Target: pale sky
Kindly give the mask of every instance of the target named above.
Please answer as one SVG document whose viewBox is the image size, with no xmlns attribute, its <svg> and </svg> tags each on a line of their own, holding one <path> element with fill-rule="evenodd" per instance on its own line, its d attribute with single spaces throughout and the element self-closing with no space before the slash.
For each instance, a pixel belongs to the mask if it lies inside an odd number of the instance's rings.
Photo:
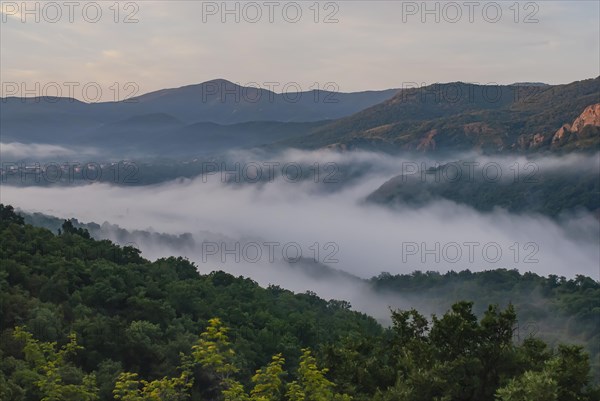
<svg viewBox="0 0 600 401">
<path fill-rule="evenodd" d="M 527 81 L 565 83 L 600 75 L 600 9 L 598 1 L 476 2 L 427 2 L 427 11 L 421 2 L 385 1 L 309 1 L 287 2 L 283 1 L 227 2 L 228 15 L 221 2 L 185 1 L 122 1 L 115 7 L 115 1 L 47 2 L 2 1 L 0 31 L 1 54 L 0 63 L 1 96 L 56 95 L 58 87 L 64 97 L 72 91 L 74 98 L 83 99 L 83 86 L 87 85 L 88 99 L 95 99 L 94 88 L 101 88 L 103 100 L 123 99 L 128 95 L 198 83 L 217 78 L 224 78 L 243 85 L 273 87 L 277 93 L 285 86 L 307 90 L 319 87 L 347 92 L 374 89 L 398 88 L 410 84 L 461 81 L 504 84 Z"/>
</svg>

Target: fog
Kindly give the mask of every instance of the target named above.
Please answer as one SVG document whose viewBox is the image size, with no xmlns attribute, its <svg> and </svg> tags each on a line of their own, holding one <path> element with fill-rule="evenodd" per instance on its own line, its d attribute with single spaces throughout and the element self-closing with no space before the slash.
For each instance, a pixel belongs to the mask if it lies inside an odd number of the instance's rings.
<svg viewBox="0 0 600 401">
<path fill-rule="evenodd" d="M 402 307 L 409 306 L 400 297 L 386 298 L 372 294 L 364 282 L 352 277 L 369 278 L 386 271 L 392 274 L 409 273 L 415 270 L 456 271 L 467 269 L 477 271 L 504 268 L 570 277 L 581 274 L 600 280 L 600 228 L 597 218 L 588 213 L 579 213 L 554 219 L 538 215 L 515 215 L 502 210 L 485 213 L 448 201 L 437 201 L 418 208 L 400 207 L 393 209 L 364 202 L 365 198 L 387 180 L 401 173 L 406 163 L 425 162 L 428 167 L 443 161 L 430 158 L 410 158 L 362 152 L 348 153 L 287 151 L 268 158 L 262 153 L 238 152 L 227 156 L 241 163 L 290 162 L 321 167 L 330 162 L 340 166 L 366 166 L 359 178 L 342 183 L 328 183 L 321 179 L 291 180 L 282 173 L 265 182 L 236 185 L 229 182 L 219 173 L 193 179 L 179 179 L 157 185 L 131 187 L 97 183 L 57 187 L 1 187 L 0 201 L 28 212 L 40 212 L 62 218 L 76 218 L 84 222 L 110 222 L 128 230 L 142 230 L 175 235 L 190 233 L 192 238 L 180 246 L 142 236 L 127 238 L 127 242 L 134 242 L 148 259 L 174 255 L 186 256 L 198 265 L 201 272 L 223 270 L 252 278 L 262 285 L 275 284 L 299 292 L 311 290 L 323 297 L 349 300 L 355 308 L 381 318 L 388 316 L 387 306 Z M 516 162 L 522 165 L 533 162 L 541 169 L 598 169 L 598 155 L 539 158 L 480 157 L 473 155 L 457 155 L 446 160 L 476 160 L 481 163 L 497 162 L 505 173 Z M 104 236 L 123 243 L 125 239 L 107 225 Z M 349 275 L 323 270 L 325 265 Z M 301 266 L 295 261 L 299 255 L 303 257 Z"/>
<path fill-rule="evenodd" d="M 82 148 L 74 148 L 57 145 L 38 143 L 32 143 L 26 144 L 18 142 L 12 142 L 6 143 L 0 142 L 0 160 L 4 163 L 11 162 L 15 162 L 23 160 L 38 162 L 53 161 L 63 158 L 71 158 L 75 156 L 86 157 L 92 157 L 98 154 L 96 150 L 90 147 Z"/>
</svg>

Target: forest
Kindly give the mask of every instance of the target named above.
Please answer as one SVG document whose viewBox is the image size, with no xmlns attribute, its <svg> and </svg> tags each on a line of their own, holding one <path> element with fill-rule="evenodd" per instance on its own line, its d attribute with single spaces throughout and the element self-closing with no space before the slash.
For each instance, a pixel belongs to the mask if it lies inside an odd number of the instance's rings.
<svg viewBox="0 0 600 401">
<path fill-rule="evenodd" d="M 144 259 L 136 248 L 118 246 L 107 240 L 94 240 L 87 230 L 65 221 L 58 234 L 28 224 L 11 206 L 0 205 L 0 400 L 26 401 L 149 400 L 310 401 L 416 401 L 421 400 L 456 401 L 567 401 L 600 399 L 600 390 L 591 369 L 598 355 L 590 358 L 589 347 L 569 342 L 547 342 L 532 332 L 515 335 L 521 309 L 510 301 L 522 302 L 533 289 L 539 290 L 561 318 L 573 317 L 572 324 L 592 334 L 588 340 L 597 340 L 600 284 L 586 276 L 573 279 L 527 275 L 509 271 L 479 273 L 418 273 L 402 276 L 383 274 L 371 282 L 379 290 L 434 295 L 444 282 L 444 301 L 452 300 L 452 305 L 441 313 L 428 316 L 416 309 L 391 310 L 389 327 L 358 311 L 342 300 L 324 300 L 311 292 L 296 294 L 277 286 L 261 287 L 254 281 L 217 271 L 202 276 L 188 259 L 173 257 L 151 261 Z M 492 292 L 485 298 L 467 289 L 488 279 L 497 293 L 514 294 L 497 301 Z M 532 309 L 522 311 L 532 317 Z"/>
<path fill-rule="evenodd" d="M 385 183 L 368 197 L 368 201 L 391 206 L 410 205 L 417 207 L 437 200 L 444 199 L 470 206 L 482 212 L 489 212 L 499 208 L 515 213 L 536 213 L 554 218 L 583 211 L 598 214 L 598 201 L 600 197 L 600 176 L 597 168 L 583 169 L 540 169 L 534 162 L 528 165 L 529 170 L 520 177 L 516 176 L 503 180 L 491 180 L 483 178 L 480 168 L 474 169 L 477 173 L 470 177 L 462 171 L 460 176 L 448 176 L 457 170 L 450 171 L 457 166 L 463 166 L 470 162 L 461 161 L 433 167 L 424 175 L 418 176 L 399 175 Z"/>
</svg>

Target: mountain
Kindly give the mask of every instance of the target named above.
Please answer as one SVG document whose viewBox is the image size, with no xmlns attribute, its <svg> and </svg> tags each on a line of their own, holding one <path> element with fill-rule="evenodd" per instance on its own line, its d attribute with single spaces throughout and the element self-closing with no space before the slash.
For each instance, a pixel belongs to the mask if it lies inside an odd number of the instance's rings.
<svg viewBox="0 0 600 401">
<path fill-rule="evenodd" d="M 278 94 L 267 90 L 241 86 L 225 80 L 213 80 L 201 84 L 157 91 L 121 102 L 85 103 L 74 99 L 41 97 L 35 98 L 0 98 L 0 128 L 3 142 L 40 143 L 60 145 L 93 146 L 118 154 L 131 150 L 153 154 L 188 155 L 263 144 L 284 140 L 307 134 L 330 120 L 346 116 L 388 99 L 396 93 L 396 89 L 350 93 L 318 91 Z"/>
<path fill-rule="evenodd" d="M 284 93 L 276 93 L 262 88 L 241 86 L 228 80 L 218 79 L 198 84 L 156 91 L 118 102 L 106 102 L 86 103 L 72 98 L 34 97 L 23 98 L 13 97 L 0 98 L 0 109 L 2 120 L 23 122 L 24 120 L 44 118 L 50 116 L 61 116 L 81 119 L 92 122 L 112 122 L 139 115 L 159 113 L 169 114 L 186 123 L 205 122 L 228 124 L 253 121 L 306 122 L 341 118 L 382 102 L 392 97 L 399 90 L 393 89 L 347 93 L 318 90 L 295 92 L 288 90 Z"/>
<path fill-rule="evenodd" d="M 186 125 L 179 120 L 169 115 L 160 113 L 135 117 L 104 125 L 89 131 L 84 137 L 73 139 L 72 144 L 92 146 L 108 150 L 115 148 L 117 152 L 138 155 L 155 155 L 185 157 L 203 155 L 235 149 L 254 147 L 271 143 L 277 141 L 302 136 L 327 122 L 287 122 L 265 121 L 249 122 L 225 125 L 208 122 L 202 122 Z"/>
<path fill-rule="evenodd" d="M 195 85 L 186 86 L 179 88 L 162 90 L 144 95 L 132 100 L 127 107 L 133 110 L 142 109 L 147 112 L 166 112 L 184 121 L 193 122 L 203 121 L 226 124 L 255 121 L 306 122 L 341 118 L 391 98 L 398 91 L 394 89 L 348 93 L 344 93 L 319 90 L 296 92 L 276 93 L 263 88 L 247 87 L 222 79 L 218 79 Z"/>
<path fill-rule="evenodd" d="M 512 84 L 512 86 L 516 86 L 535 87 L 533 86 L 546 87 L 551 85 L 541 82 L 516 82 Z"/>
<path fill-rule="evenodd" d="M 361 149 L 391 152 L 404 151 L 433 152 L 478 150 L 486 153 L 589 150 L 600 149 L 599 123 L 597 118 L 600 101 L 600 77 L 563 85 L 544 85 L 537 83 L 523 83 L 501 86 L 479 85 L 460 82 L 430 85 L 425 87 L 351 93 L 316 91 L 280 94 L 264 89 L 240 86 L 227 80 L 214 80 L 195 85 L 152 92 L 124 102 L 86 103 L 64 98 L 0 98 L 0 126 L 3 142 L 41 143 L 98 147 L 113 153 L 136 152 L 148 155 L 175 156 L 203 154 L 237 148 L 267 145 L 271 148 L 292 147 L 307 149 L 329 148 L 342 150 Z"/>
<path fill-rule="evenodd" d="M 589 163 L 587 168 L 548 168 L 540 169 L 533 157 L 531 166 L 535 166 L 533 173 L 523 177 L 518 176 L 499 180 L 486 179 L 481 166 L 477 165 L 470 174 L 467 169 L 468 162 L 462 161 L 453 162 L 423 171 L 418 174 L 401 174 L 390 179 L 369 195 L 366 201 L 391 206 L 404 204 L 419 206 L 438 200 L 444 199 L 468 205 L 480 211 L 487 212 L 499 207 L 514 213 L 537 213 L 556 218 L 563 214 L 581 211 L 591 212 L 600 219 L 600 174 L 595 163 Z M 600 137 L 600 103 L 590 105 L 569 124 L 564 124 L 555 132 L 550 128 L 560 121 L 556 115 L 566 115 L 572 117 L 568 106 L 555 98 L 557 91 L 551 95 L 545 94 L 547 109 L 529 118 L 524 128 L 539 133 L 517 136 L 516 148 L 520 150 L 536 150 L 565 151 L 598 149 Z M 436 145 L 441 148 L 442 141 L 436 142 L 439 136 L 455 133 L 446 126 L 446 131 L 438 130 L 438 136 L 427 136 L 429 150 L 435 150 Z M 480 140 L 489 135 L 499 135 L 490 128 L 487 133 L 484 129 L 468 131 L 472 136 Z M 579 99 L 573 95 L 572 101 L 579 104 L 590 100 L 586 94 Z M 509 136 L 496 136 L 500 144 Z M 459 170 L 458 179 L 451 175 Z M 524 104 L 513 105 L 514 110 Z"/>
<path fill-rule="evenodd" d="M 588 149 L 598 149 L 600 144 L 599 137 L 594 129 L 585 130 L 565 141 L 552 141 L 556 133 L 564 124 L 570 124 L 590 106 L 600 103 L 600 77 L 564 85 L 546 86 L 535 85 L 531 86 L 516 85 L 498 86 L 475 85 L 461 82 L 431 85 L 426 87 L 400 90 L 393 98 L 348 117 L 343 118 L 322 126 L 306 137 L 285 141 L 278 145 L 312 149 L 326 147 L 337 149 L 369 149 L 391 151 L 448 151 L 477 150 L 489 152 Z M 586 119 L 594 126 L 595 120 Z"/>
</svg>

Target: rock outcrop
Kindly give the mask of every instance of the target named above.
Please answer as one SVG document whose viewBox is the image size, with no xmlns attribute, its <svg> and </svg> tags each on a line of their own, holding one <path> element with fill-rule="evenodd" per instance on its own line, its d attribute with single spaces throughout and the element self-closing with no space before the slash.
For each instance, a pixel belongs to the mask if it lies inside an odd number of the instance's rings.
<svg viewBox="0 0 600 401">
<path fill-rule="evenodd" d="M 589 106 L 583 112 L 573 123 L 571 127 L 571 132 L 578 132 L 582 130 L 586 125 L 600 126 L 600 103 Z"/>
<path fill-rule="evenodd" d="M 556 148 L 560 147 L 570 142 L 585 138 L 595 134 L 600 126 L 600 103 L 598 103 L 587 107 L 580 116 L 576 118 L 573 124 L 565 124 L 555 132 L 556 133 L 552 136 L 551 147 Z"/>
</svg>

